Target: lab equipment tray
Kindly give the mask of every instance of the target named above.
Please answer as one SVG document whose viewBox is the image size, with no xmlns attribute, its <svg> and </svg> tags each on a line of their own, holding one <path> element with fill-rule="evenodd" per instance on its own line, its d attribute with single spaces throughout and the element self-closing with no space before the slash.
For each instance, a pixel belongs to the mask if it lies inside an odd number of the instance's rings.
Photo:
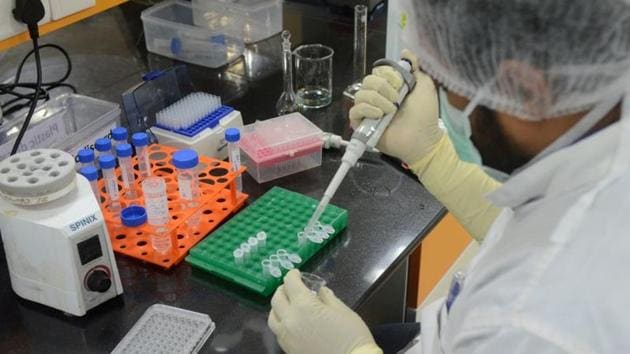
<svg viewBox="0 0 630 354">
<path fill-rule="evenodd" d="M 243 206 L 248 196 L 236 190 L 235 177 L 245 172 L 243 167 L 238 173 L 232 172 L 230 163 L 203 156 L 199 157 L 198 175 L 201 194 L 199 207 L 192 209 L 182 209 L 180 205 L 176 169 L 171 163 L 171 156 L 177 150 L 167 146 L 157 144 L 149 146 L 149 157 L 152 167 L 152 175 L 162 177 L 166 181 L 168 203 L 171 220 L 167 226 L 173 244 L 170 252 L 163 254 L 153 250 L 150 239 L 154 228 L 147 224 L 136 227 L 128 227 L 123 225 L 118 214 L 109 210 L 110 203 L 102 178 L 98 183 L 101 194 L 101 205 L 114 251 L 165 268 L 169 268 L 183 260 L 189 250 L 224 220 Z M 134 168 L 137 199 L 125 198 L 127 191 L 123 186 L 119 167 L 115 170 L 118 180 L 122 207 L 133 205 L 143 205 L 141 181 L 137 165 L 137 158 L 133 157 L 132 163 Z"/>
<path fill-rule="evenodd" d="M 175 59 L 212 68 L 217 68 L 227 64 L 241 56 L 244 50 L 244 44 L 241 35 L 236 36 L 229 22 L 221 21 L 211 29 L 196 26 L 193 22 L 193 9 L 189 2 L 179 1 L 166 1 L 143 11 L 141 15 L 145 34 L 146 44 L 148 51 Z"/>
<path fill-rule="evenodd" d="M 280 248 L 301 256 L 302 262 L 295 265 L 298 269 L 344 230 L 347 225 L 348 211 L 333 205 L 329 205 L 319 220 L 324 224 L 332 225 L 336 231 L 320 245 L 308 241 L 303 247 L 298 245 L 297 233 L 303 230 L 318 204 L 317 200 L 279 187 L 275 187 L 239 213 L 191 250 L 186 261 L 194 266 L 247 288 L 256 293 L 266 296 L 270 295 L 282 282 L 282 277 L 278 278 L 263 276 L 261 261 L 273 254 Z M 241 264 L 236 264 L 232 252 L 259 231 L 265 231 L 267 235 L 265 248 L 253 254 Z"/>
</svg>

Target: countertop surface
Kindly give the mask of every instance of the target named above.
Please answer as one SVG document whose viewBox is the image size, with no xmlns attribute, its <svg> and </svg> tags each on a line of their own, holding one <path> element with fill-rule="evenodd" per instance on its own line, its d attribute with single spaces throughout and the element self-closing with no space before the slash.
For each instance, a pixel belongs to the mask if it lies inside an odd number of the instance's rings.
<svg viewBox="0 0 630 354">
<path fill-rule="evenodd" d="M 11 290 L 4 250 L 0 250 L 0 324 L 0 352 L 7 353 L 78 353 L 111 351 L 149 306 L 160 303 L 209 314 L 218 326 L 201 352 L 270 353 L 279 352 L 275 339 L 266 324 L 270 301 L 182 263 L 170 271 L 164 271 L 122 256 L 116 256 L 125 294 L 94 309 L 82 318 L 66 316 L 58 311 L 20 299 Z M 322 275 L 337 295 L 351 307 L 357 308 L 390 272 L 411 253 L 444 213 L 443 208 L 419 183 L 395 162 L 369 152 L 349 174 L 331 202 L 350 211 L 347 230 L 302 268 Z M 139 16 L 143 6 L 130 3 L 44 37 L 42 43 L 56 43 L 65 47 L 73 58 L 73 72 L 69 81 L 83 94 L 120 103 L 120 93 L 139 82 L 141 74 L 150 70 L 165 68 L 174 64 L 172 60 L 145 52 Z M 280 69 L 280 37 L 275 36 L 248 47 L 243 57 L 229 66 L 215 70 L 189 65 L 190 75 L 198 89 L 221 95 L 224 101 L 242 112 L 246 123 L 273 117 L 277 98 L 282 90 L 282 77 Z M 286 2 L 284 8 L 284 27 L 292 31 L 294 46 L 304 43 L 323 43 L 334 48 L 334 103 L 325 109 L 302 112 L 323 130 L 348 136 L 350 132 L 346 119 L 347 106 L 341 98 L 341 93 L 352 78 L 352 20 L 336 8 Z M 342 151 L 324 151 L 321 167 L 259 185 L 247 174 L 244 178 L 244 189 L 252 201 L 276 185 L 319 199 L 339 164 Z M 384 56 L 386 13 L 379 12 L 370 23 L 368 35 L 368 62 Z M 0 79 L 9 77 L 29 47 L 22 45 L 0 56 Z M 57 53 L 43 51 L 44 74 L 53 76 L 65 70 L 62 58 Z M 25 69 L 26 78 L 33 75 L 31 67 Z"/>
</svg>

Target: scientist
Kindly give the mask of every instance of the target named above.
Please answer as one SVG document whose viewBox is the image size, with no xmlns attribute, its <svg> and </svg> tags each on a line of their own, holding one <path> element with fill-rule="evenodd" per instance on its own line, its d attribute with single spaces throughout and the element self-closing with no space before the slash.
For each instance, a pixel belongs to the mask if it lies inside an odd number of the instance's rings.
<svg viewBox="0 0 630 354">
<path fill-rule="evenodd" d="M 418 85 L 405 101 L 378 145 L 380 151 L 402 159 L 477 239 L 486 234 L 479 253 L 447 298 L 422 310 L 420 343 L 407 350 L 416 353 L 532 353 L 630 353 L 630 196 L 630 115 L 627 92 L 630 87 L 630 0 L 418 0 L 414 2 L 421 68 L 439 84 L 436 91 L 432 80 L 417 70 Z M 274 296 L 268 322 L 281 347 L 289 353 L 382 353 L 363 321 L 326 287 L 313 297 L 301 282 L 297 271 L 291 271 Z M 395 96 L 403 80 L 391 69 L 380 67 L 367 77 L 349 116 L 354 127 L 364 118 L 378 118 L 396 110 Z M 449 131 L 450 140 L 438 125 L 438 114 Z M 502 185 L 486 175 L 485 171 L 505 181 Z"/>
</svg>

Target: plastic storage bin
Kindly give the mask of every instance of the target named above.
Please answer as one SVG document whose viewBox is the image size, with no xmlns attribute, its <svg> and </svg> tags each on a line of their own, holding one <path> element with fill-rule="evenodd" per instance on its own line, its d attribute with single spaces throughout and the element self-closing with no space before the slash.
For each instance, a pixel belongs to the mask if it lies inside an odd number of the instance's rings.
<svg viewBox="0 0 630 354">
<path fill-rule="evenodd" d="M 91 147 L 97 138 L 108 136 L 112 128 L 119 125 L 121 111 L 119 105 L 114 103 L 76 94 L 64 94 L 53 98 L 49 101 L 42 104 L 36 110 L 32 118 L 27 132 L 22 140 L 20 151 L 38 148 L 57 148 L 73 154 L 75 158 L 79 150 L 85 147 Z M 14 142 L 26 116 L 26 109 L 14 115 L 6 117 L 0 130 L 0 160 L 9 155 Z"/>
<path fill-rule="evenodd" d="M 283 4 L 282 0 L 192 0 L 193 7 L 195 8 L 194 17 L 194 21 L 196 25 L 212 29 L 224 22 L 229 22 L 230 35 L 242 37 L 245 43 L 253 43 L 270 37 L 282 31 L 283 27 Z"/>
<path fill-rule="evenodd" d="M 244 47 L 241 34 L 236 31 L 237 26 L 228 19 L 224 21 L 218 21 L 213 28 L 199 27 L 193 24 L 193 10 L 190 3 L 181 1 L 166 1 L 143 11 L 141 15 L 145 34 L 146 45 L 148 51 L 175 59 L 212 68 L 216 68 L 227 64 L 239 57 L 243 53 Z"/>
<path fill-rule="evenodd" d="M 281 177 L 289 175 L 321 165 L 322 151 L 322 131 L 300 113 L 292 113 L 287 115 L 263 121 L 259 121 L 244 127 L 240 145 L 242 152 L 242 164 L 246 166 L 248 172 L 257 182 L 262 183 Z"/>
</svg>

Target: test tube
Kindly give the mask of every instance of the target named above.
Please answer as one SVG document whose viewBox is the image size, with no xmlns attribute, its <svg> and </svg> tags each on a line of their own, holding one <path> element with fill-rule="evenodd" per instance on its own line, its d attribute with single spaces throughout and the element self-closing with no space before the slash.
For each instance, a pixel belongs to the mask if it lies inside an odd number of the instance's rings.
<svg viewBox="0 0 630 354">
<path fill-rule="evenodd" d="M 256 253 L 258 250 L 258 241 L 256 237 L 250 237 L 248 240 L 248 245 L 249 245 L 252 252 L 252 253 Z"/>
<path fill-rule="evenodd" d="M 148 134 L 141 132 L 132 134 L 132 142 L 135 147 L 138 164 L 138 168 L 141 176 L 146 177 L 151 176 L 151 165 L 149 160 L 148 149 L 149 141 Z"/>
<path fill-rule="evenodd" d="M 95 156 L 94 152 L 92 149 L 86 148 L 87 149 L 83 149 L 79 150 L 78 154 L 77 154 L 80 165 L 80 168 L 85 167 L 95 167 L 95 162 L 94 164 Z"/>
<path fill-rule="evenodd" d="M 117 181 L 114 170 L 116 166 L 116 160 L 113 155 L 105 154 L 100 156 L 99 157 L 99 164 L 102 170 L 103 177 L 106 191 L 110 200 L 109 210 L 114 213 L 120 211 L 119 191 Z"/>
<path fill-rule="evenodd" d="M 111 130 L 111 134 L 113 142 L 113 146 L 114 150 L 119 144 L 121 144 L 127 143 L 128 136 L 128 132 L 126 128 L 122 127 L 117 127 Z"/>
<path fill-rule="evenodd" d="M 137 195 L 135 188 L 135 177 L 132 164 L 131 158 L 132 152 L 132 148 L 130 144 L 126 143 L 121 143 L 116 146 L 116 151 L 118 158 L 121 174 L 123 181 L 123 185 L 127 190 L 127 197 L 130 199 L 135 199 Z"/>
<path fill-rule="evenodd" d="M 243 264 L 243 255 L 244 257 L 243 251 L 239 248 L 238 248 L 233 251 L 233 255 L 235 263 L 239 265 Z"/>
<path fill-rule="evenodd" d="M 147 215 L 148 224 L 154 227 L 154 231 L 151 236 L 151 241 L 153 249 L 162 254 L 167 253 L 172 247 L 172 242 L 166 226 L 169 220 L 169 214 L 167 197 L 166 192 L 166 184 L 163 178 L 159 177 L 149 177 L 142 181 L 142 187 Z"/>
<path fill-rule="evenodd" d="M 98 178 L 98 170 L 93 166 L 84 166 L 86 167 L 81 167 L 79 171 L 81 175 L 83 175 L 90 183 L 93 192 L 98 201 L 100 202 L 100 192 L 98 188 L 97 182 Z"/>
<path fill-rule="evenodd" d="M 101 155 L 112 155 L 112 149 L 111 140 L 107 138 L 100 138 L 95 141 L 95 147 L 96 161 L 99 161 Z"/>
<path fill-rule="evenodd" d="M 240 136 L 240 131 L 236 128 L 230 128 L 225 131 L 225 139 L 227 143 L 229 160 L 231 167 L 232 171 L 236 173 L 240 170 L 241 164 L 239 144 Z M 236 179 L 236 187 L 239 192 L 243 191 L 242 190 L 242 178 L 239 174 Z"/>
<path fill-rule="evenodd" d="M 248 260 L 250 258 L 251 254 L 251 249 L 250 245 L 246 242 L 245 242 L 240 245 L 240 249 L 242 250 L 243 254 L 245 260 Z"/>
<path fill-rule="evenodd" d="M 322 287 L 326 286 L 326 282 L 324 279 L 317 275 L 311 273 L 303 272 L 301 274 L 301 279 L 304 284 L 313 294 L 317 294 Z"/>
<path fill-rule="evenodd" d="M 197 152 L 191 149 L 186 149 L 175 152 L 173 155 L 173 163 L 177 169 L 177 176 L 180 198 L 182 201 L 182 208 L 185 209 L 197 207 L 197 201 L 199 192 L 198 179 L 196 168 L 199 162 Z"/>
<path fill-rule="evenodd" d="M 264 249 L 266 247 L 266 243 L 267 235 L 265 231 L 261 231 L 256 234 L 256 238 L 258 241 L 258 245 L 260 249 Z"/>
</svg>

